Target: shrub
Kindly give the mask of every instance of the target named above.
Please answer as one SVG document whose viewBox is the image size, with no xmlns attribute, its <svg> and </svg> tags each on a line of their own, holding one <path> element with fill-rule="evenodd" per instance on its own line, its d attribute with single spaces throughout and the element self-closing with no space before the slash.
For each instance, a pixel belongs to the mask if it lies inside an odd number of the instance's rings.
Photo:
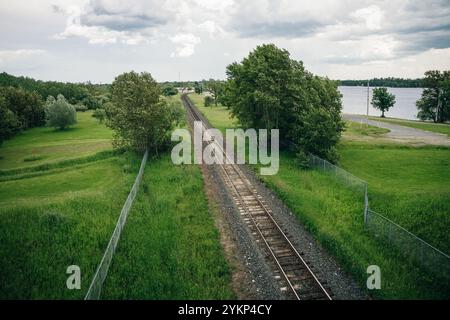
<svg viewBox="0 0 450 320">
<path fill-rule="evenodd" d="M 56 100 L 52 95 L 48 97 L 45 110 L 47 119 L 47 125 L 62 130 L 69 126 L 74 124 L 77 122 L 76 117 L 76 111 L 74 106 L 67 102 L 63 95 L 58 95 Z"/>
<path fill-rule="evenodd" d="M 99 108 L 94 111 L 93 116 L 94 117 L 101 123 L 103 123 L 104 119 L 105 119 L 106 115 L 105 109 Z"/>
<path fill-rule="evenodd" d="M 205 107 L 212 106 L 214 102 L 214 99 L 210 96 L 206 96 L 204 99 L 204 105 Z"/>
<path fill-rule="evenodd" d="M 164 96 L 172 96 L 177 94 L 178 92 L 178 91 L 175 87 L 170 85 L 167 85 L 163 87 L 162 92 Z"/>
<path fill-rule="evenodd" d="M 88 108 L 84 105 L 76 105 L 74 106 L 76 111 L 79 112 L 84 112 L 88 110 Z"/>
</svg>

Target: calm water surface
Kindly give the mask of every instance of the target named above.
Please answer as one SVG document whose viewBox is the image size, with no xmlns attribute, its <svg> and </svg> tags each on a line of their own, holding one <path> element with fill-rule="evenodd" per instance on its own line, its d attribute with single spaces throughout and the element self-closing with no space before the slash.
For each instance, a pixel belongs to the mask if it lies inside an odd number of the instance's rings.
<svg viewBox="0 0 450 320">
<path fill-rule="evenodd" d="M 395 95 L 396 99 L 395 105 L 387 112 L 384 114 L 388 117 L 400 118 L 413 120 L 417 120 L 417 111 L 416 102 L 421 96 L 423 88 L 388 88 L 389 92 Z M 343 113 L 362 114 L 366 114 L 367 106 L 367 87 L 345 86 L 340 86 L 339 89 L 343 96 Z M 381 115 L 381 111 L 379 111 L 370 106 L 369 109 L 369 115 L 373 116 L 377 116 Z M 372 99 L 372 89 L 371 87 L 369 101 Z"/>
</svg>

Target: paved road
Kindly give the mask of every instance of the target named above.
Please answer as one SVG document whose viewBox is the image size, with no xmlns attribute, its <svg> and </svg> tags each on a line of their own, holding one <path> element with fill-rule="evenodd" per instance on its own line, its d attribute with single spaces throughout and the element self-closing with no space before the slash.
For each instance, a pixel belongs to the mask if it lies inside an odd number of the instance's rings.
<svg viewBox="0 0 450 320">
<path fill-rule="evenodd" d="M 413 128 L 390 123 L 368 119 L 363 115 L 347 114 L 343 114 L 343 118 L 350 121 L 357 122 L 362 122 L 366 124 L 367 120 L 369 125 L 385 128 L 391 131 L 384 136 L 387 138 L 408 142 L 438 145 L 446 145 L 450 146 L 450 140 L 447 135 Z"/>
</svg>

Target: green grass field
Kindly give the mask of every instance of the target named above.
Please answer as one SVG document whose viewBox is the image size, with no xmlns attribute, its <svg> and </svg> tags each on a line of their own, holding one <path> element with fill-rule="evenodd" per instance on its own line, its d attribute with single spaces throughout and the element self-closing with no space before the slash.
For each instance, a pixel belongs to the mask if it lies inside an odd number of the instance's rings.
<svg viewBox="0 0 450 320">
<path fill-rule="evenodd" d="M 61 131 L 53 128 L 44 127 L 34 128 L 23 132 L 12 139 L 5 141 L 0 148 L 0 170 L 35 165 L 95 154 L 97 152 L 104 150 L 111 150 L 111 143 L 112 131 L 107 128 L 103 125 L 99 125 L 98 121 L 92 117 L 92 111 L 78 112 L 77 117 L 78 123 L 74 126 Z"/>
<path fill-rule="evenodd" d="M 111 131 L 86 113 L 78 114 L 78 124 L 72 128 L 61 132 L 48 128 L 38 128 L 27 131 L 5 143 L 0 152 L 3 156 L 0 174 L 0 299 L 83 299 L 113 231 L 122 207 L 137 173 L 141 157 L 131 153 L 114 153 L 111 149 Z M 106 291 L 107 297 L 143 298 L 232 298 L 229 274 L 219 241 L 203 192 L 203 182 L 198 167 L 173 167 L 166 156 L 162 159 L 149 159 L 143 184 L 118 247 L 118 255 L 113 260 L 113 272 Z M 81 290 L 68 290 L 66 268 L 74 264 L 81 268 Z M 25 161 L 31 155 L 45 155 L 34 161 Z M 169 99 L 179 104 L 179 95 Z"/>
<path fill-rule="evenodd" d="M 303 170 L 299 168 L 293 155 L 282 151 L 280 158 L 280 171 L 275 176 L 261 176 L 264 182 L 273 189 L 315 236 L 364 287 L 367 278 L 366 269 L 368 265 L 375 264 L 380 265 L 383 275 L 382 290 L 370 293 L 377 298 L 449 298 L 449 288 L 415 267 L 405 263 L 399 254 L 385 243 L 376 239 L 364 230 L 363 221 L 363 198 L 361 193 L 357 193 L 339 183 L 329 175 L 312 170 Z M 359 124 L 349 123 L 343 141 L 339 147 L 341 158 L 340 166 L 369 182 L 369 193 L 371 208 L 382 213 L 415 232 L 443 250 L 448 250 L 450 241 L 448 231 L 450 226 L 448 214 L 450 207 L 450 169 L 450 149 L 435 147 L 412 148 L 408 146 L 394 145 L 385 142 L 377 143 L 376 138 L 386 132 L 375 127 L 360 128 Z M 212 111 L 208 108 L 199 108 L 215 127 L 215 118 L 221 118 L 220 126 L 233 128 L 233 123 L 228 120 L 228 113 L 226 109 Z M 367 136 L 374 140 L 364 141 Z"/>
<path fill-rule="evenodd" d="M 108 299 L 229 299 L 234 297 L 230 285 L 230 274 L 220 246 L 219 236 L 208 208 L 207 200 L 203 192 L 203 182 L 199 167 L 192 165 L 173 165 L 169 154 L 165 154 L 162 158 L 150 161 L 146 167 L 141 190 L 131 211 L 105 285 L 103 298 Z"/>
<path fill-rule="evenodd" d="M 370 117 L 373 120 L 391 123 L 405 126 L 423 130 L 439 133 L 446 134 L 450 138 L 450 124 L 439 124 L 428 122 L 421 121 L 407 120 L 392 118 Z"/>
</svg>

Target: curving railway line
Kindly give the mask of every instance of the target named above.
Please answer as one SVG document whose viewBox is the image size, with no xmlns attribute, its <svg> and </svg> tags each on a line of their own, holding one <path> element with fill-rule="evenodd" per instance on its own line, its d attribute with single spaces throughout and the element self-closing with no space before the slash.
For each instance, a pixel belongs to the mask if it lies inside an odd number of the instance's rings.
<svg viewBox="0 0 450 320">
<path fill-rule="evenodd" d="M 319 280 L 312 269 L 293 245 L 286 234 L 273 217 L 272 212 L 263 198 L 241 170 L 237 164 L 224 164 L 219 166 L 221 174 L 238 209 L 243 220 L 249 229 L 254 239 L 267 254 L 270 259 L 269 264 L 272 268 L 282 294 L 288 299 L 307 300 L 332 300 L 332 295 Z M 190 120 L 195 121 L 201 121 L 204 130 L 209 127 L 202 118 L 195 107 L 185 93 L 182 97 L 183 104 L 188 112 Z M 225 157 L 229 157 L 218 143 L 217 145 L 222 151 Z"/>
</svg>

